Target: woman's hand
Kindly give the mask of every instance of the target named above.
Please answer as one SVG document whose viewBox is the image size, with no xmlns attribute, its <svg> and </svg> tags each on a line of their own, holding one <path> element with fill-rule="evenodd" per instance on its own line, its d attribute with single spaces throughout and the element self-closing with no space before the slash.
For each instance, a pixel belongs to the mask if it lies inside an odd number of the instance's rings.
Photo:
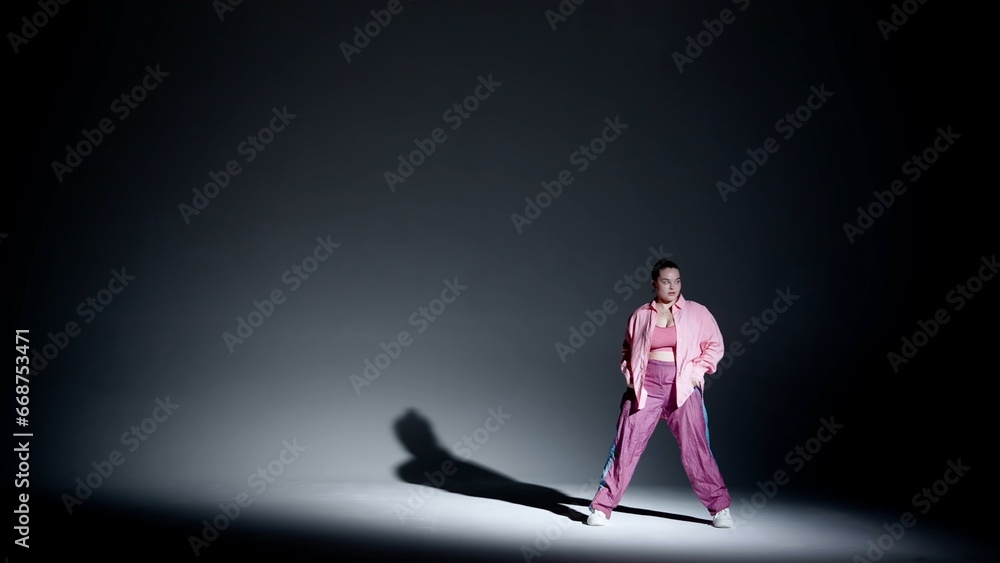
<svg viewBox="0 0 1000 563">
<path fill-rule="evenodd" d="M 703 390 L 704 382 L 704 375 L 699 376 L 697 375 L 692 375 L 691 379 L 694 387 Z"/>
<path fill-rule="evenodd" d="M 696 358 L 690 362 L 691 377 L 691 381 L 694 387 L 703 390 L 705 374 L 704 368 L 702 368 Z"/>
</svg>

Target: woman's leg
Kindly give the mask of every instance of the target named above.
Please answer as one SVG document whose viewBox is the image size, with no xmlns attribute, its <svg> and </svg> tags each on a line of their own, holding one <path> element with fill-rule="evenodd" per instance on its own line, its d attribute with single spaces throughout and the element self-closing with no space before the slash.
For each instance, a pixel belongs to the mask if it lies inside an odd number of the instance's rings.
<svg viewBox="0 0 1000 563">
<path fill-rule="evenodd" d="M 681 461 L 694 491 L 711 515 L 730 506 L 731 498 L 715 459 L 710 449 L 707 422 L 707 410 L 705 409 L 701 390 L 696 389 L 679 409 L 670 405 L 675 403 L 675 399 L 671 399 L 668 404 L 668 414 L 666 419 L 679 445 Z"/>
<path fill-rule="evenodd" d="M 659 375 L 651 363 L 645 377 L 651 384 L 646 386 L 648 394 L 646 405 L 642 410 L 635 410 L 636 402 L 635 393 L 629 393 L 622 403 L 615 439 L 605 466 L 601 484 L 590 506 L 595 510 L 600 510 L 610 518 L 611 513 L 618 505 L 633 475 L 639 459 L 644 451 L 661 415 L 663 398 L 659 391 L 658 381 Z"/>
</svg>

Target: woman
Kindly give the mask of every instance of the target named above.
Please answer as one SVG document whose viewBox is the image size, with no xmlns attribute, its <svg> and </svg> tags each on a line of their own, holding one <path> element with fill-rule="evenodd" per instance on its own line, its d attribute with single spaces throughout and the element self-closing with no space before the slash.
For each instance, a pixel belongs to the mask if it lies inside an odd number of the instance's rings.
<svg viewBox="0 0 1000 563">
<path fill-rule="evenodd" d="M 679 445 L 682 463 L 694 491 L 713 517 L 713 526 L 723 528 L 733 527 L 733 520 L 729 510 L 731 498 L 709 446 L 707 416 L 702 397 L 705 374 L 714 372 L 724 352 L 722 335 L 714 318 L 705 306 L 682 297 L 679 265 L 663 258 L 652 267 L 651 282 L 656 298 L 635 310 L 629 321 L 623 345 L 621 366 L 628 388 L 623 396 L 616 436 L 603 472 L 601 484 L 590 506 L 589 525 L 606 525 L 613 509 L 618 506 L 658 420 L 666 421 Z"/>
</svg>

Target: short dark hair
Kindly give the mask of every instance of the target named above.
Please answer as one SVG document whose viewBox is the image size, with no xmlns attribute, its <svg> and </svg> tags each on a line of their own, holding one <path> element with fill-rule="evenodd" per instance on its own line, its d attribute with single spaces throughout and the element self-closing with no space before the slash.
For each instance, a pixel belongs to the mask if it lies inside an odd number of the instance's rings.
<svg viewBox="0 0 1000 563">
<path fill-rule="evenodd" d="M 662 269 L 670 268 L 677 269 L 679 272 L 680 270 L 679 266 L 675 263 L 665 258 L 661 258 L 653 267 L 651 271 L 651 280 L 655 282 L 658 278 Z"/>
</svg>

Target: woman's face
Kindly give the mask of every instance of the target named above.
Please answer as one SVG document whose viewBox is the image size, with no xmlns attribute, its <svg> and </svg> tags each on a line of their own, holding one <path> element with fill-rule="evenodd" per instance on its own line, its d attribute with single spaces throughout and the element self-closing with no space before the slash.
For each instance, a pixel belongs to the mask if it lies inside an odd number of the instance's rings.
<svg viewBox="0 0 1000 563">
<path fill-rule="evenodd" d="M 658 300 L 666 303 L 671 304 L 679 297 L 681 289 L 681 282 L 679 269 L 673 268 L 664 268 L 660 271 L 658 279 L 651 281 Z"/>
</svg>

